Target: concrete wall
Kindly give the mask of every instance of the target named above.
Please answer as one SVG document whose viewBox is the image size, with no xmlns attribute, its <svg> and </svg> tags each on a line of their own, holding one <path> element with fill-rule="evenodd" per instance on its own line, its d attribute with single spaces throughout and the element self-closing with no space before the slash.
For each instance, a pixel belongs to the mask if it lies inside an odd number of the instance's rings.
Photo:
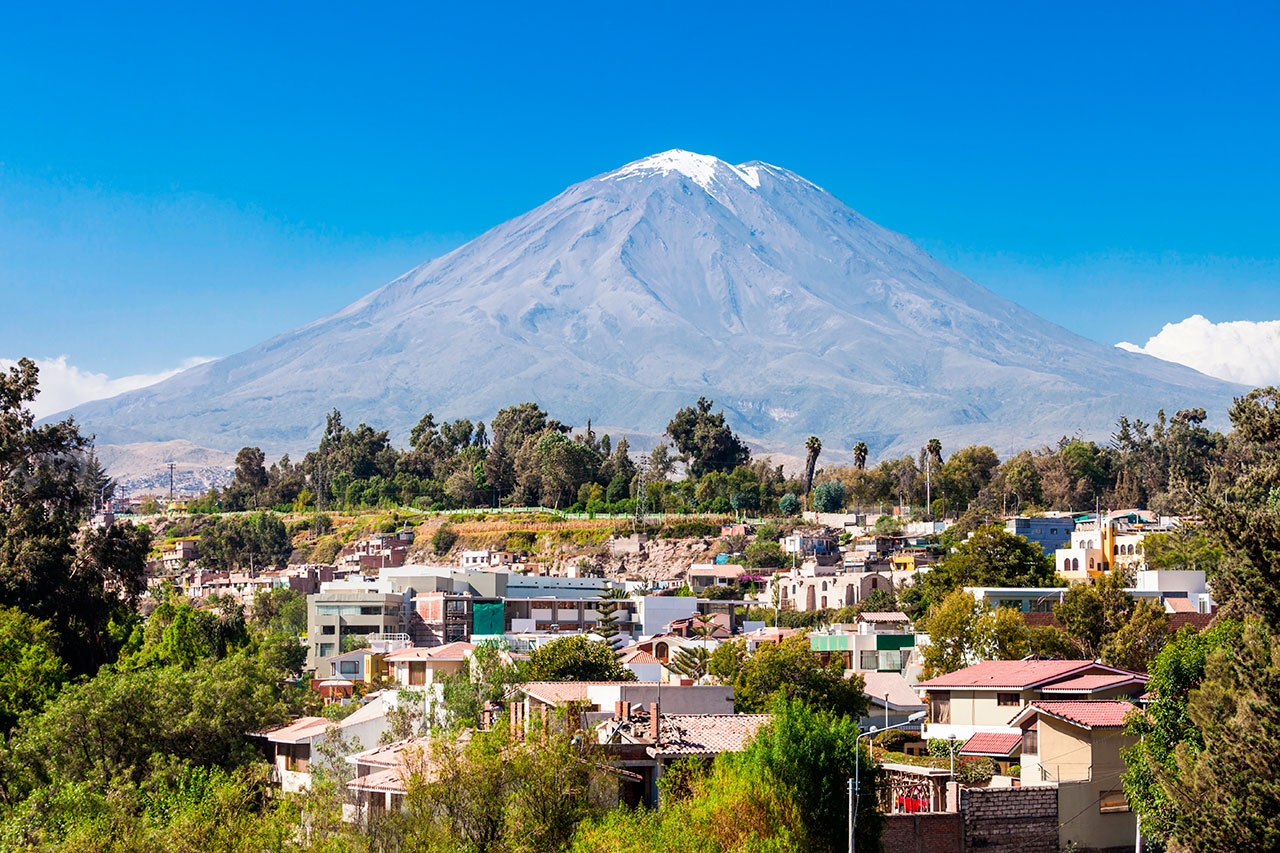
<svg viewBox="0 0 1280 853">
<path fill-rule="evenodd" d="M 1062 783 L 1057 787 L 1059 812 L 1063 826 L 1059 829 L 1058 845 L 1065 850 L 1073 844 L 1079 853 L 1090 851 L 1133 850 L 1136 837 L 1136 821 L 1132 812 L 1101 813 L 1099 798 L 1103 792 L 1117 791 L 1120 787 L 1119 777 L 1117 773 L 1109 779 Z"/>
</svg>

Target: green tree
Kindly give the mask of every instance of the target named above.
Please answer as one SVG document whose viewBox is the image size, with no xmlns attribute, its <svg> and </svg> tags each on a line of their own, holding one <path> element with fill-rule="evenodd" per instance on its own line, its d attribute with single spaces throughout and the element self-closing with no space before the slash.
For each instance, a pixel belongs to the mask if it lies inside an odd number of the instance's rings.
<svg viewBox="0 0 1280 853">
<path fill-rule="evenodd" d="M 458 673 L 436 677 L 441 686 L 442 703 L 439 717 L 446 730 L 454 730 L 463 727 L 478 727 L 481 722 L 481 713 L 487 703 L 505 702 L 510 688 L 521 680 L 519 671 L 512 662 L 505 643 L 497 641 L 486 641 L 477 645 L 470 658 L 468 666 Z"/>
<path fill-rule="evenodd" d="M 734 707 L 741 713 L 766 713 L 779 698 L 804 700 L 816 707 L 829 709 L 834 713 L 859 718 L 866 710 L 869 701 L 862 691 L 864 683 L 861 676 L 844 677 L 843 665 L 837 659 L 824 666 L 813 653 L 807 635 L 798 635 L 779 644 L 769 643 L 760 644 L 752 655 L 742 663 L 734 680 Z"/>
<path fill-rule="evenodd" d="M 1151 838 L 1172 838 L 1184 820 L 1176 800 L 1171 796 L 1168 783 L 1175 777 L 1178 753 L 1195 753 L 1205 748 L 1202 734 L 1189 709 L 1192 694 L 1203 682 L 1208 656 L 1220 650 L 1225 654 L 1234 654 L 1242 640 L 1243 624 L 1229 619 L 1220 619 L 1209 630 L 1200 633 L 1187 626 L 1169 640 L 1152 662 L 1147 690 L 1152 697 L 1143 714 L 1131 717 L 1126 732 L 1139 738 L 1138 742 L 1124 753 L 1126 770 L 1122 779 L 1126 795 L 1141 821 L 1143 833 Z"/>
<path fill-rule="evenodd" d="M 712 471 L 730 471 L 737 467 L 748 463 L 750 456 L 748 448 L 740 441 L 727 424 L 723 412 L 712 414 L 713 401 L 700 397 L 695 406 L 679 410 L 669 424 L 666 431 L 679 451 L 689 462 L 690 471 L 696 479 Z"/>
<path fill-rule="evenodd" d="M 450 524 L 446 523 L 438 527 L 432 537 L 431 542 L 433 552 L 438 556 L 442 556 L 448 553 L 453 547 L 457 540 L 458 536 L 456 532 Z"/>
<path fill-rule="evenodd" d="M 929 635 L 931 642 L 920 651 L 924 662 L 924 678 L 932 678 L 986 660 L 1017 660 L 1029 653 L 1027 626 L 1019 613 L 1011 608 L 997 608 L 993 610 L 978 602 L 972 594 L 962 589 L 957 589 L 931 608 L 920 625 Z"/>
<path fill-rule="evenodd" d="M 735 681 L 747 658 L 748 654 L 745 640 L 741 638 L 722 642 L 712 651 L 707 667 L 707 673 L 722 684 L 732 685 Z"/>
<path fill-rule="evenodd" d="M 1127 574 L 1118 570 L 1106 573 L 1093 584 L 1079 583 L 1071 585 L 1060 603 L 1054 605 L 1054 613 L 1075 645 L 1079 654 L 1088 659 L 1096 659 L 1102 652 L 1104 642 L 1115 635 L 1128 622 L 1135 605 L 1133 597 L 1126 591 Z"/>
<path fill-rule="evenodd" d="M 786 516 L 791 516 L 799 514 L 801 507 L 798 497 L 793 493 L 786 493 L 779 501 L 778 505 L 780 514 Z"/>
<path fill-rule="evenodd" d="M 757 568 L 778 568 L 784 564 L 785 557 L 779 544 L 774 541 L 762 541 L 758 540 L 748 546 L 743 553 L 743 561 L 748 567 Z"/>
<path fill-rule="evenodd" d="M 602 637 L 612 649 L 614 639 L 618 634 L 619 607 L 621 602 L 627 600 L 628 596 L 624 590 L 616 588 L 611 588 L 601 593 L 596 609 L 598 616 L 594 629 L 595 633 Z"/>
<path fill-rule="evenodd" d="M 1052 558 L 1043 554 L 1040 546 L 995 525 L 979 527 L 969 538 L 962 541 L 923 577 L 922 591 L 927 602 L 939 601 L 955 588 L 987 586 L 1039 587 L 1055 585 L 1056 578 Z"/>
<path fill-rule="evenodd" d="M 859 471 L 865 470 L 867 459 L 869 449 L 865 442 L 860 441 L 855 444 L 853 451 L 853 455 L 855 468 Z"/>
<path fill-rule="evenodd" d="M 557 639 L 533 650 L 525 667 L 525 681 L 634 681 L 635 676 L 620 665 L 612 648 L 605 643 L 591 640 L 583 635 L 572 635 Z"/>
<path fill-rule="evenodd" d="M 826 480 L 820 483 L 814 492 L 814 507 L 819 512 L 829 513 L 840 512 L 844 507 L 846 492 L 844 484 L 838 480 Z"/>
<path fill-rule="evenodd" d="M 68 677 L 69 669 L 56 652 L 57 639 L 46 622 L 41 622 L 14 608 L 0 610 L 0 732 L 8 733 L 23 715 L 40 709 L 55 696 Z"/>
<path fill-rule="evenodd" d="M 816 436 L 811 435 L 805 440 L 806 456 L 804 487 L 803 492 L 806 496 L 811 492 L 815 465 L 822 448 L 821 440 Z"/>
<path fill-rule="evenodd" d="M 1103 643 L 1100 659 L 1104 664 L 1139 672 L 1146 672 L 1150 663 L 1168 640 L 1169 626 L 1168 618 L 1158 604 L 1145 599 L 1136 602 L 1122 626 Z"/>
</svg>

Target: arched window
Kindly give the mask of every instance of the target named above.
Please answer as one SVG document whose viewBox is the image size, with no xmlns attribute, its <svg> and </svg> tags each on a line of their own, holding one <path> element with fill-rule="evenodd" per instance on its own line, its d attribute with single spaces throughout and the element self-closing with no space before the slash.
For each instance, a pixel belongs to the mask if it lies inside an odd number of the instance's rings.
<svg viewBox="0 0 1280 853">
<path fill-rule="evenodd" d="M 1121 553 L 1121 546 L 1117 544 L 1113 546 L 1113 555 Z"/>
<path fill-rule="evenodd" d="M 1128 547 L 1128 554 L 1130 555 L 1134 555 L 1135 553 L 1135 545 L 1131 544 Z"/>
<path fill-rule="evenodd" d="M 1071 558 L 1064 558 L 1063 567 L 1063 571 L 1071 571 Z"/>
<path fill-rule="evenodd" d="M 1093 549 L 1094 545 L 1093 540 L 1087 540 L 1085 545 L 1086 549 Z"/>
<path fill-rule="evenodd" d="M 821 602 L 820 607 L 825 610 L 828 606 L 827 600 L 828 602 L 827 596 L 823 595 L 821 598 Z"/>
<path fill-rule="evenodd" d="M 1089 560 L 1089 569 L 1092 570 L 1096 567 L 1095 566 L 1094 558 L 1090 557 Z"/>
<path fill-rule="evenodd" d="M 823 581 L 821 585 L 821 589 L 823 592 L 827 591 L 827 582 Z"/>
<path fill-rule="evenodd" d="M 1072 562 L 1072 570 L 1079 570 L 1079 562 L 1078 558 L 1074 558 L 1071 562 Z"/>
</svg>

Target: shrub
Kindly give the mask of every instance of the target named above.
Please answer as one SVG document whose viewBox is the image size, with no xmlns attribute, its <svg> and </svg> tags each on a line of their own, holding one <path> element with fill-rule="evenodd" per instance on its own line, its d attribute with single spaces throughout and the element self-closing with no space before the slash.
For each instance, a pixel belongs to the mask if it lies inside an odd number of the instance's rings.
<svg viewBox="0 0 1280 853">
<path fill-rule="evenodd" d="M 799 514 L 801 506 L 799 499 L 794 493 L 788 493 L 781 498 L 779 502 L 779 511 L 782 515 L 791 516 Z"/>
<path fill-rule="evenodd" d="M 433 535 L 431 541 L 432 549 L 437 556 L 442 556 L 448 553 L 457 541 L 458 535 L 449 523 L 445 523 L 438 528 Z"/>
<path fill-rule="evenodd" d="M 903 752 L 906 744 L 915 741 L 918 736 L 902 729 L 893 729 L 879 734 L 874 738 L 876 745 L 887 751 L 896 752 Z"/>
<path fill-rule="evenodd" d="M 956 767 L 956 779 L 965 785 L 976 785 L 989 782 L 995 774 L 997 768 L 993 760 L 987 757 L 970 758 L 958 759 Z"/>
</svg>

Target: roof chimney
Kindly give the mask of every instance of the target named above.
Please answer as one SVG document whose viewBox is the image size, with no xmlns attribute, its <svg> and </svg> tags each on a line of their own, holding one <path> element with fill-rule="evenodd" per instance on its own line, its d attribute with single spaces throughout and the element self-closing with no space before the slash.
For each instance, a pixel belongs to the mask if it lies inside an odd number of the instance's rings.
<svg viewBox="0 0 1280 853">
<path fill-rule="evenodd" d="M 660 745 L 660 716 L 659 705 L 656 701 L 650 704 L 650 739 L 655 746 Z"/>
</svg>

